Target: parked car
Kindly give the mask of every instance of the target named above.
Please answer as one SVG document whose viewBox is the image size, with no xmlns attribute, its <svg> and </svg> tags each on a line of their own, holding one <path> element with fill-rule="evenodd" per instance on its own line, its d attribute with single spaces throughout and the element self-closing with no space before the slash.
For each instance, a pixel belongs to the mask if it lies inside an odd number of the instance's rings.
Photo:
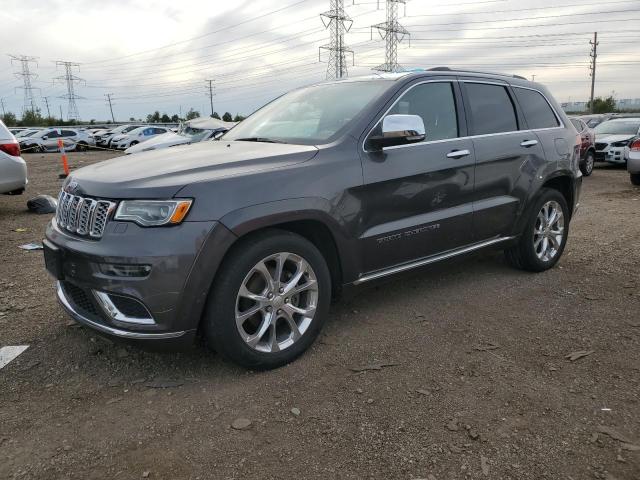
<svg viewBox="0 0 640 480">
<path fill-rule="evenodd" d="M 125 150 L 130 147 L 146 141 L 160 135 L 165 134 L 169 131 L 167 128 L 163 127 L 144 126 L 131 130 L 126 133 L 114 136 L 111 140 L 110 148 Z"/>
<path fill-rule="evenodd" d="M 0 193 L 12 195 L 23 193 L 28 183 L 27 176 L 27 168 L 26 163 L 22 158 L 19 144 L 14 136 L 0 119 Z"/>
<path fill-rule="evenodd" d="M 56 216 L 46 229 L 45 264 L 57 281 L 57 296 L 68 313 L 79 322 L 105 334 L 138 342 L 191 343 L 199 331 L 210 346 L 231 360 L 250 368 L 274 368 L 292 361 L 313 343 L 327 319 L 331 297 L 348 288 L 485 248 L 503 248 L 510 265 L 537 273 L 555 266 L 563 253 L 572 216 L 580 200 L 580 137 L 546 88 L 521 77 L 442 70 L 386 74 L 324 83 L 291 91 L 262 108 L 214 142 L 203 142 L 184 148 L 137 153 L 135 162 L 125 156 L 75 170 L 64 182 Z"/>
<path fill-rule="evenodd" d="M 581 115 L 576 117 L 585 122 L 588 127 L 592 129 L 604 122 L 616 117 L 619 114 L 592 114 L 590 115 Z"/>
<path fill-rule="evenodd" d="M 581 137 L 581 145 L 580 154 L 581 160 L 580 165 L 580 169 L 584 176 L 589 176 L 592 174 L 595 160 L 595 134 L 593 130 L 589 128 L 583 120 L 575 117 L 569 117 L 572 123 L 580 135 Z"/>
<path fill-rule="evenodd" d="M 125 134 L 135 129 L 140 128 L 140 125 L 123 125 L 114 128 L 110 130 L 103 134 L 98 133 L 94 135 L 96 142 L 97 146 L 107 148 L 111 148 L 111 142 L 113 138 L 119 135 Z"/>
<path fill-rule="evenodd" d="M 33 128 L 35 129 L 27 129 L 23 130 L 16 134 L 15 135 L 16 139 L 19 139 L 31 136 L 40 131 L 42 129 L 38 128 Z"/>
<path fill-rule="evenodd" d="M 633 185 L 640 185 L 640 138 L 635 138 L 625 149 L 625 158 L 627 162 L 627 168 L 630 176 L 630 180 Z"/>
<path fill-rule="evenodd" d="M 596 161 L 603 161 L 616 164 L 623 164 L 626 162 L 624 153 L 626 148 L 640 133 L 640 118 L 625 118 L 627 117 L 609 120 L 600 124 L 594 129 L 596 136 Z"/>
<path fill-rule="evenodd" d="M 154 150 L 171 147 L 179 145 L 195 143 L 213 139 L 218 134 L 224 133 L 236 124 L 208 117 L 205 118 L 199 118 L 186 122 L 179 128 L 177 133 L 170 131 L 144 142 L 143 144 L 137 144 L 132 146 L 125 150 L 125 154 L 130 154 L 145 151 Z"/>
<path fill-rule="evenodd" d="M 15 136 L 21 132 L 28 129 L 28 127 L 13 127 L 15 128 L 10 128 L 9 131 L 11 134 Z"/>
<path fill-rule="evenodd" d="M 58 141 L 62 139 L 66 151 L 83 151 L 96 144 L 94 139 L 85 129 L 57 128 L 47 128 L 39 131 L 27 137 L 21 137 L 19 140 L 21 149 L 26 152 L 36 153 L 39 152 L 56 152 L 59 150 Z"/>
</svg>

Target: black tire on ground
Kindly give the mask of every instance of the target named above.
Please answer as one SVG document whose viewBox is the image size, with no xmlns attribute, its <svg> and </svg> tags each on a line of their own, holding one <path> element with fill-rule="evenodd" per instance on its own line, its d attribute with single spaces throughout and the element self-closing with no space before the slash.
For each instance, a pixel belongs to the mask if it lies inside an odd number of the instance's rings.
<svg viewBox="0 0 640 480">
<path fill-rule="evenodd" d="M 589 176 L 592 174 L 595 161 L 595 154 L 590 150 L 585 157 L 584 161 L 580 165 L 580 170 L 584 176 Z"/>
<path fill-rule="evenodd" d="M 331 276 L 325 259 L 318 249 L 310 242 L 297 234 L 277 229 L 269 229 L 249 236 L 234 245 L 220 267 L 210 291 L 202 321 L 202 329 L 207 345 L 228 359 L 246 368 L 265 370 L 281 367 L 293 361 L 305 351 L 314 341 L 326 322 L 331 298 Z M 280 252 L 288 252 L 303 258 L 312 268 L 317 279 L 318 293 L 315 315 L 311 323 L 299 339 L 287 348 L 275 353 L 261 352 L 250 347 L 241 336 L 236 325 L 236 300 L 241 285 L 253 267 L 263 259 Z"/>
<path fill-rule="evenodd" d="M 88 149 L 88 145 L 87 144 L 83 142 L 80 142 L 76 144 L 76 146 L 75 150 L 79 152 L 82 152 L 87 150 Z"/>
<path fill-rule="evenodd" d="M 132 141 L 129 145 L 129 147 L 131 147 L 138 144 L 140 142 L 134 141 Z"/>
<path fill-rule="evenodd" d="M 515 268 L 535 272 L 541 272 L 552 268 L 558 261 L 562 255 L 565 247 L 569 231 L 569 209 L 566 201 L 563 195 L 557 190 L 548 188 L 543 188 L 530 213 L 523 231 L 516 245 L 504 251 L 508 263 Z M 537 218 L 543 206 L 550 201 L 556 202 L 560 205 L 564 218 L 564 233 L 559 247 L 554 257 L 547 260 L 540 259 L 536 253 L 534 245 L 534 230 L 536 226 Z"/>
<path fill-rule="evenodd" d="M 639 186 L 640 184 L 640 174 L 636 173 L 630 173 L 630 180 L 633 185 L 635 185 Z"/>
</svg>

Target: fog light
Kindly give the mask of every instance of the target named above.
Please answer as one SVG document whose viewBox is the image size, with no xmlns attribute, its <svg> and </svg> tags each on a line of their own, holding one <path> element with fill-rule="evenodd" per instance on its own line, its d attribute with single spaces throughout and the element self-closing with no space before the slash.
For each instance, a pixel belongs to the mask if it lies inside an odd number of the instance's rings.
<svg viewBox="0 0 640 480">
<path fill-rule="evenodd" d="M 151 265 L 130 265 L 108 264 L 99 264 L 100 272 L 106 275 L 117 277 L 145 277 L 149 275 L 151 271 Z"/>
</svg>

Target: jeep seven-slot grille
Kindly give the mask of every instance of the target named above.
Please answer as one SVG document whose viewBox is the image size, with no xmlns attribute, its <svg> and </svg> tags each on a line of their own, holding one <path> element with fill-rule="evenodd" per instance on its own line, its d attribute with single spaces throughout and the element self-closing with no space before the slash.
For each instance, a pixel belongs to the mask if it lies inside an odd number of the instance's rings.
<svg viewBox="0 0 640 480">
<path fill-rule="evenodd" d="M 96 200 L 74 195 L 61 191 L 58 200 L 58 204 L 56 212 L 56 222 L 60 228 L 82 236 L 89 236 L 93 238 L 102 238 L 107 223 L 109 215 L 115 206 L 114 202 L 103 200 Z"/>
</svg>

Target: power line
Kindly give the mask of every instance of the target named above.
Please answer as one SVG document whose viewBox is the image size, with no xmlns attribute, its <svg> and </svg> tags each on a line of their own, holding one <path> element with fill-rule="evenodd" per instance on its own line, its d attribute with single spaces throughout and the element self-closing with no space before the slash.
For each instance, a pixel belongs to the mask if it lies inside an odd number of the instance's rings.
<svg viewBox="0 0 640 480">
<path fill-rule="evenodd" d="M 404 39 L 410 35 L 406 28 L 401 25 L 398 20 L 398 4 L 406 5 L 406 0 L 386 0 L 386 22 L 371 26 L 372 39 L 373 37 L 373 28 L 377 29 L 380 35 L 385 41 L 385 62 L 381 65 L 374 67 L 374 70 L 389 72 L 395 72 L 400 70 L 397 58 L 397 53 L 398 43 L 401 43 Z"/>
<path fill-rule="evenodd" d="M 348 76 L 346 61 L 346 54 L 349 53 L 354 57 L 354 52 L 345 45 L 344 40 L 345 33 L 348 32 L 353 24 L 353 20 L 344 12 L 344 0 L 330 0 L 330 10 L 320 15 L 324 25 L 330 32 L 330 44 L 319 47 L 319 61 L 321 50 L 328 50 L 329 56 L 326 77 L 328 79 L 339 79 Z M 352 62 L 355 63 L 355 57 Z"/>
<path fill-rule="evenodd" d="M 56 61 L 56 66 L 63 66 L 65 70 L 65 74 L 54 79 L 60 81 L 65 81 L 67 88 L 67 94 L 62 95 L 58 98 L 68 99 L 68 120 L 80 120 L 76 100 L 84 98 L 75 94 L 75 84 L 77 83 L 84 82 L 84 80 L 78 77 L 73 74 L 73 68 L 79 68 L 80 64 L 66 61 Z"/>
<path fill-rule="evenodd" d="M 8 55 L 11 59 L 12 64 L 15 62 L 20 62 L 21 71 L 14 74 L 19 78 L 21 77 L 23 81 L 23 86 L 17 88 L 22 89 L 24 94 L 23 115 L 30 111 L 35 113 L 37 109 L 33 91 L 37 89 L 32 86 L 32 79 L 37 78 L 37 74 L 31 72 L 30 68 L 30 64 L 34 62 L 37 66 L 37 57 L 22 55 Z"/>
</svg>

